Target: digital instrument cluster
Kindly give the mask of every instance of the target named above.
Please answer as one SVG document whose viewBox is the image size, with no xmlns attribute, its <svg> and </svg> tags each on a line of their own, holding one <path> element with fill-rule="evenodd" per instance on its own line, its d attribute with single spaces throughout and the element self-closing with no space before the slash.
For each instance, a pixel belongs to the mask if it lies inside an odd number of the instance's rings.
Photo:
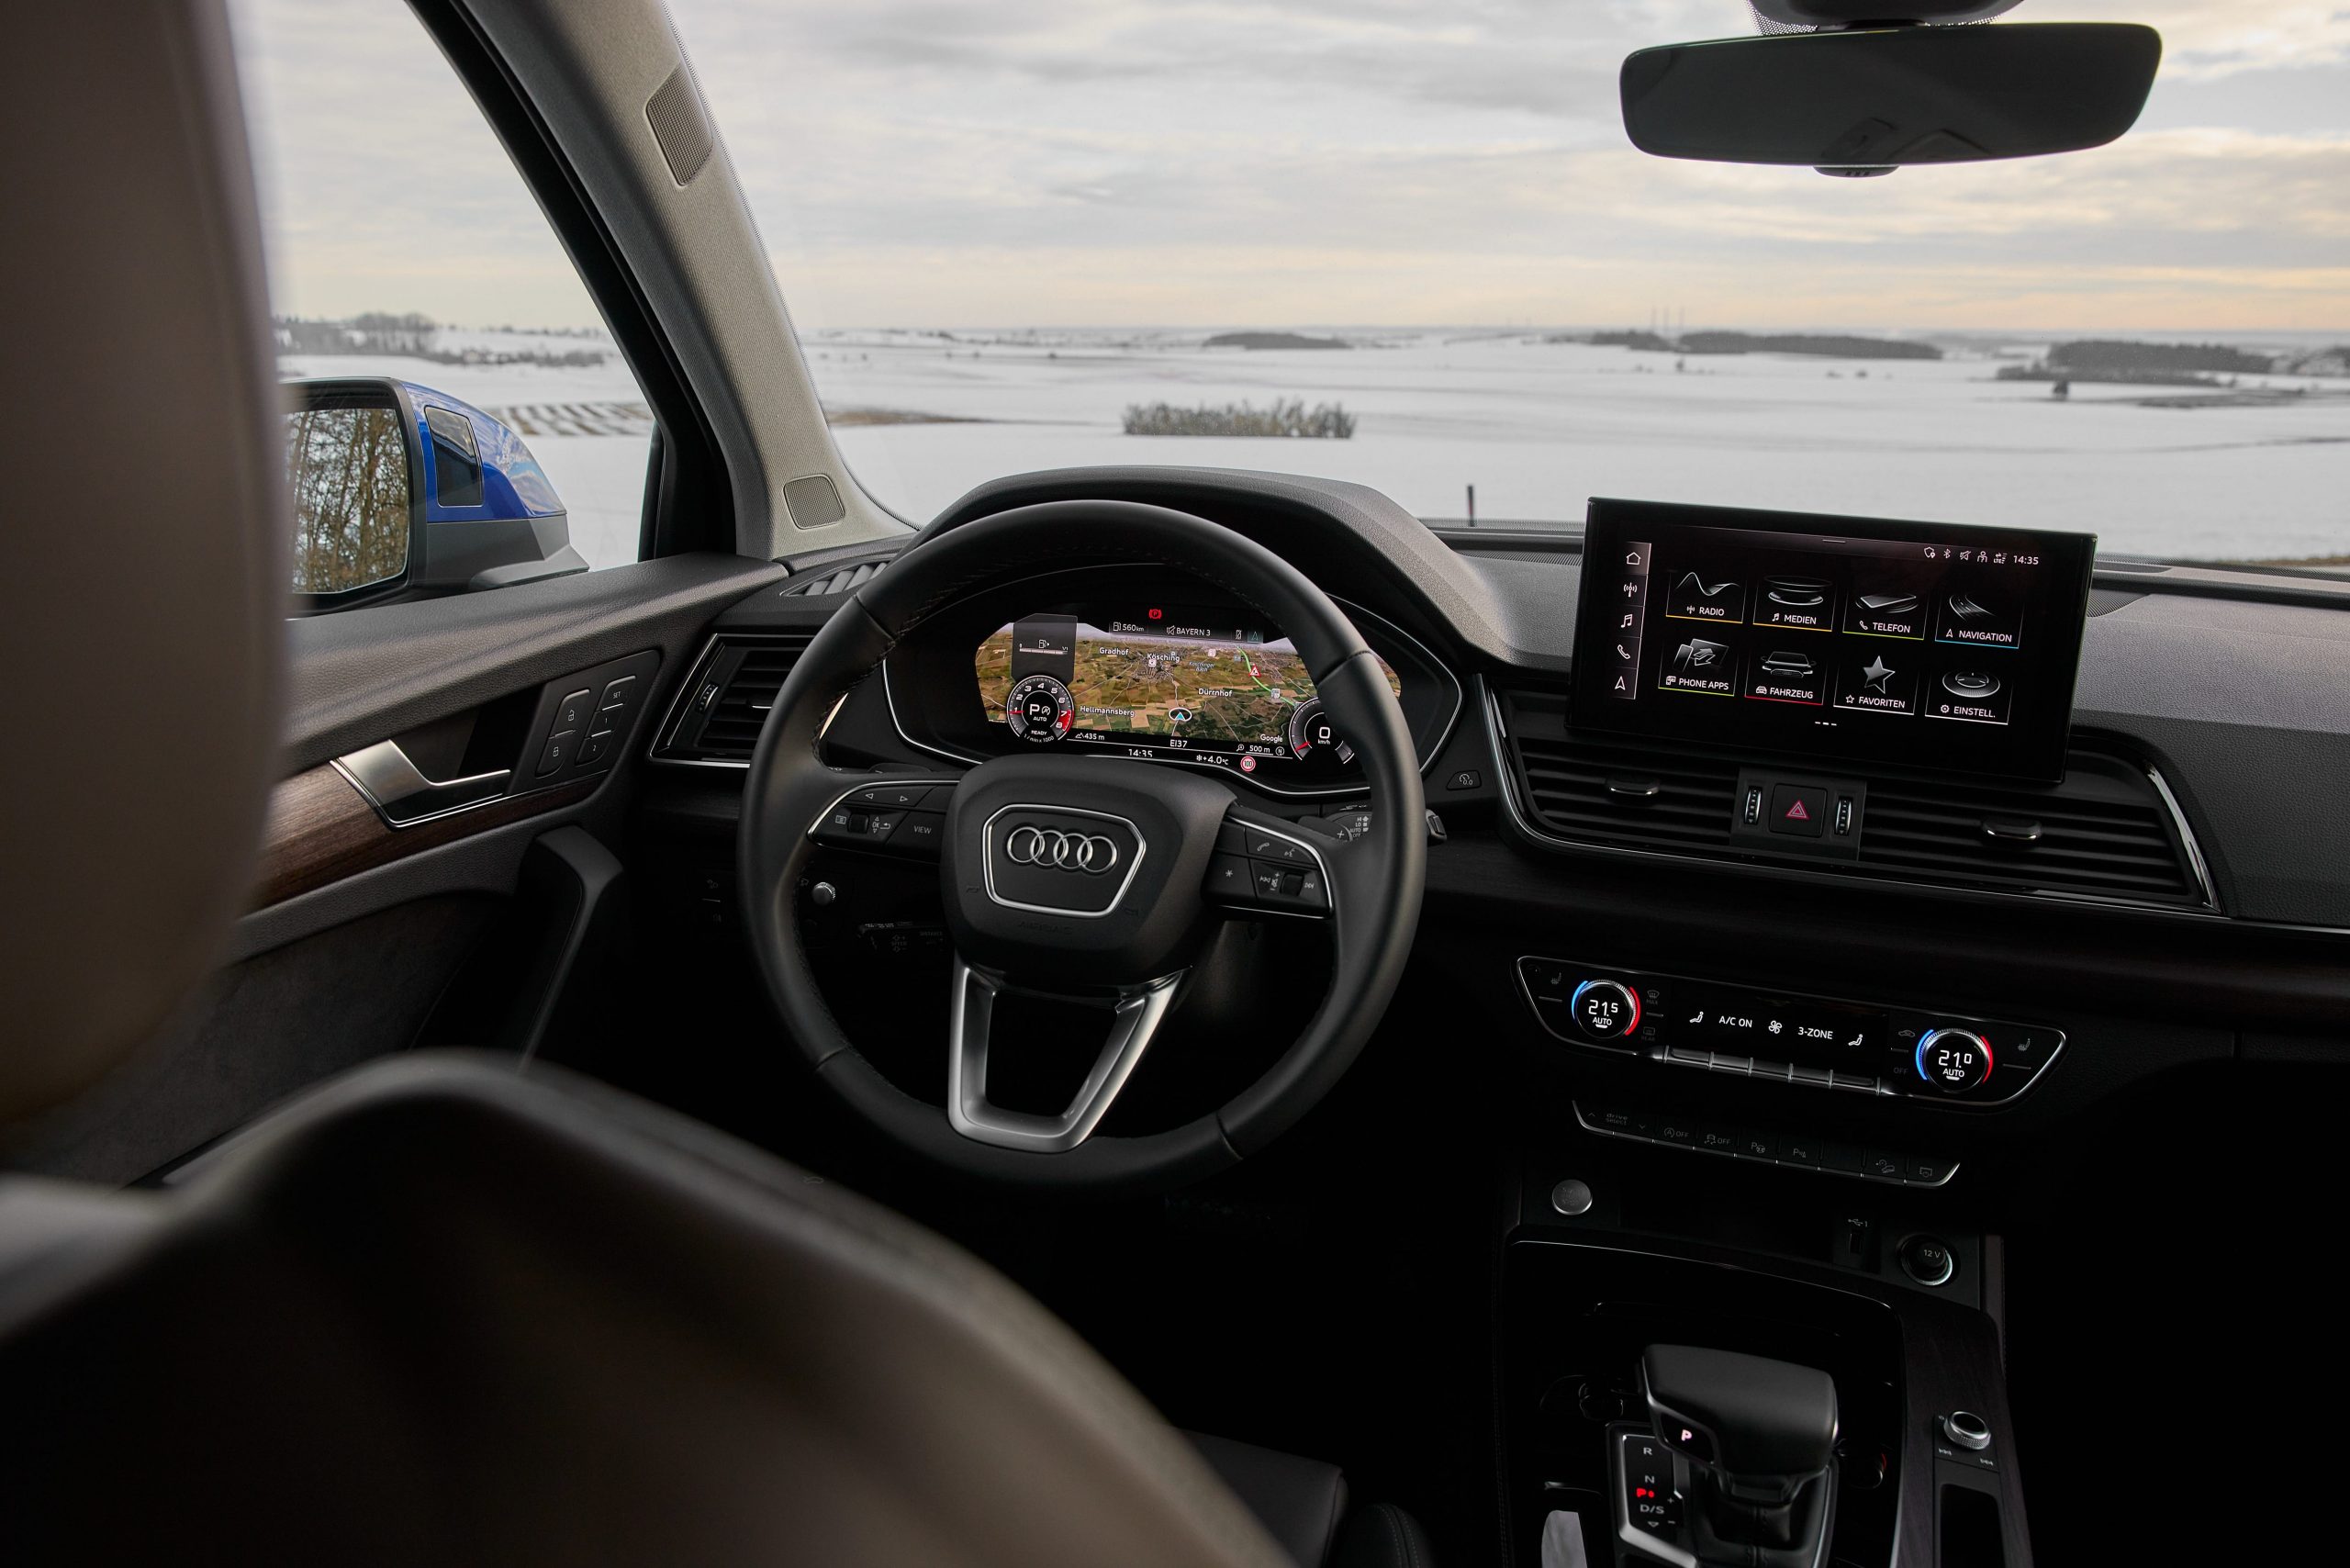
<svg viewBox="0 0 2350 1568">
<path fill-rule="evenodd" d="M 1972 528 L 1596 499 L 1590 504 L 1574 655 L 1575 723 L 1582 727 L 2048 781 L 2061 778 L 2095 542 L 2094 535 Z"/>
<path fill-rule="evenodd" d="M 1267 781 L 1309 782 L 1348 775 L 1354 749 L 1325 711 L 1303 656 L 1278 631 L 1239 620 L 1230 609 L 1138 604 L 1031 613 L 1000 628 L 979 644 L 973 666 L 987 720 L 1023 745 L 1109 749 L 1119 755 L 1176 760 L 1232 770 Z M 1382 658 L 1382 666 L 1400 698 L 1403 680 Z"/>
</svg>

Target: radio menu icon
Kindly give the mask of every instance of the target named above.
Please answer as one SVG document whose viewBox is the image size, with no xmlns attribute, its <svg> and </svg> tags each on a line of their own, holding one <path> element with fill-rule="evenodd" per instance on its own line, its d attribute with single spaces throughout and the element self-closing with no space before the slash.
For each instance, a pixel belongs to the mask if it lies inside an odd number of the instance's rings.
<svg viewBox="0 0 2350 1568">
<path fill-rule="evenodd" d="M 1734 580 L 1692 570 L 1684 572 L 1675 578 L 1664 608 L 1667 617 L 1707 621 L 1727 624 L 1738 623 L 1743 619 L 1744 586 Z"/>
</svg>

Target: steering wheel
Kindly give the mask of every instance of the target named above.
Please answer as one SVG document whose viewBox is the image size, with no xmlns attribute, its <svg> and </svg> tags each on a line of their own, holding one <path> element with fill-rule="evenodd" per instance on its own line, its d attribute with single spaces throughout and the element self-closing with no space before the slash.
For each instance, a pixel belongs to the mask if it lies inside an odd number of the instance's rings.
<svg viewBox="0 0 2350 1568">
<path fill-rule="evenodd" d="M 1071 1187 L 1158 1187 L 1196 1179 L 1263 1148 L 1321 1099 L 1350 1066 L 1390 1001 L 1414 938 L 1425 877 L 1424 801 L 1416 748 L 1385 674 L 1348 618 L 1305 576 L 1263 546 L 1204 519 L 1158 506 L 1073 499 L 1008 510 L 919 540 L 834 613 L 789 673 L 767 720 L 746 778 L 739 867 L 751 944 L 782 1019 L 818 1075 L 858 1114 L 901 1145 L 956 1170 L 1017 1182 Z M 1372 806 L 1368 829 L 1351 840 L 1325 835 L 1241 802 L 1231 785 L 1200 769 L 1051 751 L 990 759 L 951 779 L 842 770 L 823 761 L 822 735 L 847 692 L 933 615 L 974 593 L 1059 566 L 1106 560 L 1175 567 L 1227 591 L 1289 636 L 1362 765 Z M 823 1001 L 799 929 L 796 886 L 814 846 L 859 818 L 859 803 L 901 801 L 922 787 L 945 795 L 940 883 L 954 954 L 946 1114 L 897 1089 L 848 1039 Z M 1093 1136 L 1173 1006 L 1222 905 L 1255 898 L 1255 886 L 1237 881 L 1271 865 L 1290 869 L 1266 881 L 1267 902 L 1326 923 L 1334 949 L 1330 985 L 1304 1030 L 1258 1081 L 1211 1114 L 1144 1137 Z M 1070 1104 L 1056 1116 L 1004 1110 L 988 1099 L 989 1058 L 1019 1046 L 990 1038 L 997 998 L 1013 990 L 1093 1003 L 1107 1013 L 1104 1045 Z"/>
</svg>

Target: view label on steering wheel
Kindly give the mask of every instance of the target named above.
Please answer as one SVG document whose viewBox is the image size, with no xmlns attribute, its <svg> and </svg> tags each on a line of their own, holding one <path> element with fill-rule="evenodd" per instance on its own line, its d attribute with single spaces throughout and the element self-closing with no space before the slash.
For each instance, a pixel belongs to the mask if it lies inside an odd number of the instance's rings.
<svg viewBox="0 0 2350 1568">
<path fill-rule="evenodd" d="M 1026 615 L 983 639 L 975 655 L 975 673 L 988 719 L 1026 744 L 1114 747 L 1117 755 L 1185 761 L 1255 775 L 1316 773 L 1352 763 L 1353 747 L 1326 715 L 1304 661 L 1290 641 L 1270 628 L 1237 622 L 1230 610 L 1165 605 L 1089 607 Z M 1401 678 L 1382 660 L 1390 687 L 1401 696 Z"/>
</svg>

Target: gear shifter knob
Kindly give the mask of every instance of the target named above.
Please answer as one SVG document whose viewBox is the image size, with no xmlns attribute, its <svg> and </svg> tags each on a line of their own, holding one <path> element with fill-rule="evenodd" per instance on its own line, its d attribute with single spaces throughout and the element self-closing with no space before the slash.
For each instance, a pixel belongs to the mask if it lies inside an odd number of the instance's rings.
<svg viewBox="0 0 2350 1568">
<path fill-rule="evenodd" d="M 1839 1425 L 1834 1382 L 1823 1372 L 1783 1361 L 1698 1347 L 1652 1344 L 1643 1352 L 1639 1376 L 1656 1439 L 1681 1456 L 1674 1487 L 1685 1507 L 1679 1526 L 1631 1525 L 1618 1531 L 1626 1542 L 1651 1555 L 1702 1564 L 1732 1563 L 1762 1568 L 1814 1568 L 1826 1562 L 1836 1493 L 1832 1466 Z M 1660 1528 L 1671 1528 L 1683 1556 L 1661 1550 Z"/>
<path fill-rule="evenodd" d="M 1654 1428 L 1663 1440 L 1719 1477 L 1732 1495 L 1761 1502 L 1782 1502 L 1831 1462 L 1839 1428 L 1834 1383 L 1825 1372 L 1787 1362 L 1698 1347 L 1654 1345 L 1643 1351 L 1641 1383 Z"/>
</svg>

